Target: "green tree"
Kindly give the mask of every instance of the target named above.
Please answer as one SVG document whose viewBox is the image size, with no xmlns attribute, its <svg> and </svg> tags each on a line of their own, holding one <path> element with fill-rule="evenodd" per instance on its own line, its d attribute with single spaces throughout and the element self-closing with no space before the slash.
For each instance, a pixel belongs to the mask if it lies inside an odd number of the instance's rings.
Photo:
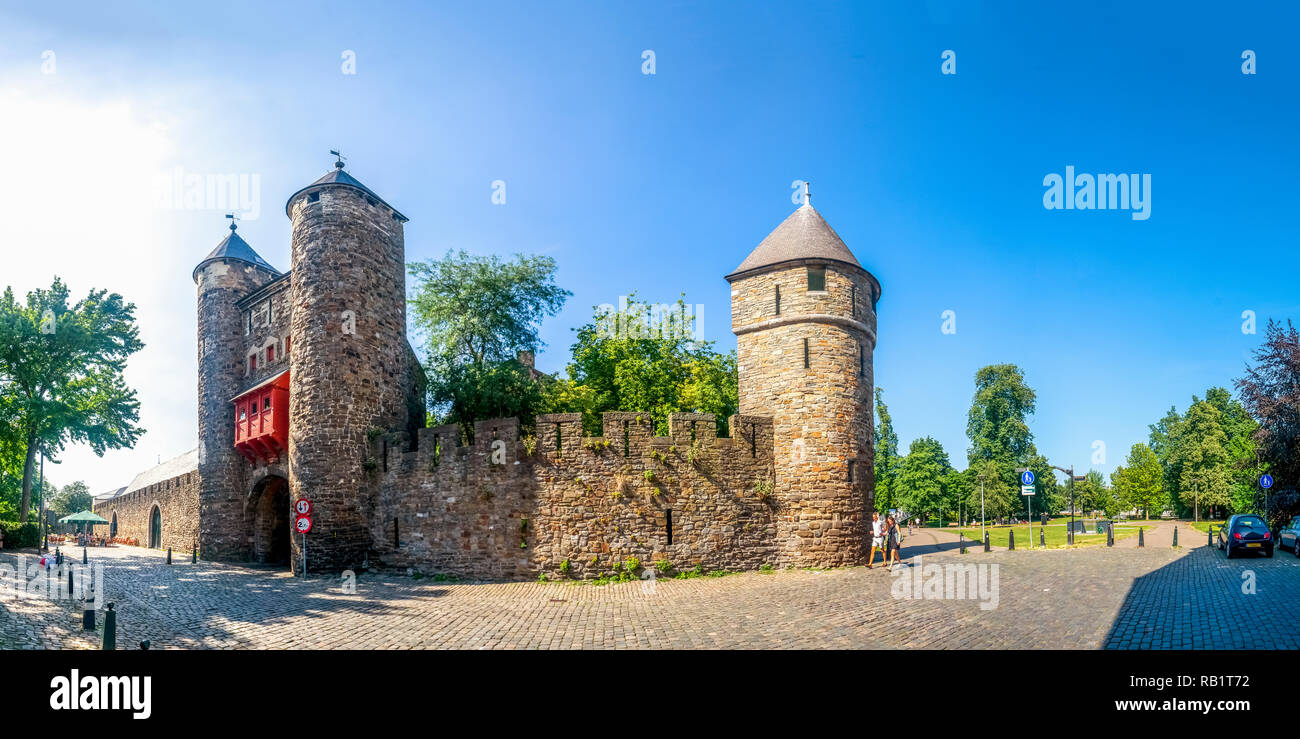
<svg viewBox="0 0 1300 739">
<path fill-rule="evenodd" d="M 142 348 L 134 318 L 134 306 L 115 293 L 92 289 L 87 297 L 70 306 L 68 288 L 56 277 L 48 290 L 40 289 L 30 292 L 24 304 L 16 300 L 10 287 L 0 299 L 0 394 L 7 399 L 0 413 L 5 413 L 23 453 L 22 493 L 18 511 L 20 521 L 26 521 L 31 508 L 33 479 L 38 449 L 53 459 L 68 442 L 86 443 L 99 456 L 109 449 L 132 446 L 141 432 L 137 425 L 139 406 L 135 392 L 126 385 L 123 372 L 128 357 Z"/>
<path fill-rule="evenodd" d="M 1019 504 L 1018 497 L 1019 488 L 1013 486 L 1014 471 L 1004 470 L 996 461 L 988 460 L 979 465 L 968 468 L 967 472 L 971 478 L 968 496 L 968 504 L 978 516 L 981 504 L 981 474 L 983 478 L 983 509 L 987 518 L 994 519 L 1010 516 Z"/>
<path fill-rule="evenodd" d="M 1125 507 L 1141 510 L 1145 518 L 1149 520 L 1152 507 L 1162 512 L 1169 501 L 1164 484 L 1164 470 L 1154 451 L 1144 443 L 1137 443 L 1132 446 L 1126 461 L 1126 466 L 1117 466 L 1111 476 L 1112 486 L 1121 505 Z"/>
<path fill-rule="evenodd" d="M 903 460 L 898 479 L 898 496 L 900 505 L 910 516 L 919 514 L 924 518 L 942 511 L 947 503 L 945 492 L 945 484 L 952 469 L 947 453 L 938 441 L 929 436 L 912 442 L 908 454 Z"/>
<path fill-rule="evenodd" d="M 878 386 L 875 390 L 875 425 L 873 436 L 876 509 L 881 510 L 888 510 L 894 507 L 897 479 L 901 462 L 898 446 L 898 437 L 892 425 L 892 419 L 883 398 L 883 389 Z"/>
<path fill-rule="evenodd" d="M 714 413 L 721 434 L 729 417 L 738 411 L 738 395 L 736 353 L 717 353 L 712 342 L 697 340 L 687 328 L 695 320 L 683 298 L 668 310 L 638 300 L 634 294 L 629 296 L 626 309 L 610 312 L 597 312 L 592 322 L 578 328 L 566 379 L 551 387 L 547 405 L 558 411 L 563 400 L 579 400 L 579 406 L 566 409 L 584 414 L 584 426 L 590 434 L 601 434 L 601 413 L 608 411 L 644 411 L 654 420 L 658 434 L 666 434 L 668 414 L 676 412 Z"/>
<path fill-rule="evenodd" d="M 1230 481 L 1229 456 L 1226 448 L 1227 436 L 1222 427 L 1222 413 L 1207 401 L 1196 401 L 1189 408 L 1184 418 L 1173 429 L 1170 439 L 1170 451 L 1171 466 L 1178 470 L 1177 492 L 1182 510 L 1205 510 L 1210 506 L 1228 506 L 1230 499 Z"/>
<path fill-rule="evenodd" d="M 520 417 L 526 425 L 545 407 L 545 381 L 518 360 L 521 352 L 534 352 L 542 346 L 538 334 L 543 317 L 556 315 L 570 293 L 555 284 L 556 263 L 550 257 L 517 255 L 511 260 L 449 251 L 443 258 L 409 264 L 407 269 L 416 282 L 410 303 L 417 329 L 426 339 L 430 410 L 436 423 L 459 423 L 467 436 L 471 434 L 474 421 L 494 417 Z"/>
<path fill-rule="evenodd" d="M 968 417 L 967 435 L 971 443 L 967 457 L 972 465 L 988 460 L 1010 463 L 1025 461 L 1034 453 L 1032 435 L 1027 424 L 1028 416 L 1034 414 L 1036 399 L 1035 392 L 1026 385 L 1022 371 L 1015 364 L 987 365 L 976 372 L 975 391 Z"/>
<path fill-rule="evenodd" d="M 48 503 L 48 507 L 60 517 L 70 515 L 85 510 L 91 510 L 93 503 L 93 497 L 85 483 L 81 481 L 76 481 L 65 486 L 52 496 Z"/>
</svg>

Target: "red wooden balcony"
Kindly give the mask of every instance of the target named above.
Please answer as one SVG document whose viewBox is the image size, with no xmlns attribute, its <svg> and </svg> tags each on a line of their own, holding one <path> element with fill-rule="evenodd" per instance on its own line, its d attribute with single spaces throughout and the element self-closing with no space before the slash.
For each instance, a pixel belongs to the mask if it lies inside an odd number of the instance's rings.
<svg viewBox="0 0 1300 739">
<path fill-rule="evenodd" d="M 235 448 L 250 462 L 263 461 L 269 463 L 277 462 L 287 450 L 289 419 L 289 375 L 287 371 L 243 392 L 233 400 L 235 417 Z"/>
</svg>

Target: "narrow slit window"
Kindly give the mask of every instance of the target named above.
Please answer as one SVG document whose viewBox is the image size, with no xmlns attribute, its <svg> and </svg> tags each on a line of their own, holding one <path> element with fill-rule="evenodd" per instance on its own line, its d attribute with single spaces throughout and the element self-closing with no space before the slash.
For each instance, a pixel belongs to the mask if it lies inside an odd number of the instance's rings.
<svg viewBox="0 0 1300 739">
<path fill-rule="evenodd" d="M 561 423 L 554 423 L 555 439 L 555 451 L 558 453 L 562 451 L 561 442 L 562 444 L 561 433 Z"/>
<path fill-rule="evenodd" d="M 807 271 L 808 279 L 808 291 L 825 291 L 826 287 L 826 272 L 825 267 L 809 267 Z"/>
<path fill-rule="evenodd" d="M 396 516 L 393 522 L 393 538 L 394 548 L 400 548 L 399 529 L 399 520 Z"/>
<path fill-rule="evenodd" d="M 775 315 L 780 315 L 781 311 L 781 297 L 780 288 L 778 284 L 775 288 Z"/>
<path fill-rule="evenodd" d="M 854 482 L 854 471 L 855 461 L 851 460 L 848 462 L 847 477 L 847 481 L 851 483 Z"/>
<path fill-rule="evenodd" d="M 858 371 L 859 377 L 865 377 L 865 353 L 864 346 L 859 342 Z"/>
<path fill-rule="evenodd" d="M 672 545 L 673 541 L 672 510 L 666 508 L 665 513 L 666 533 L 667 545 Z"/>
<path fill-rule="evenodd" d="M 810 346 L 809 339 L 805 338 L 803 341 L 803 365 L 805 369 L 810 368 Z"/>
<path fill-rule="evenodd" d="M 629 422 L 625 420 L 623 423 L 623 448 L 625 458 L 630 457 L 630 435 Z"/>
<path fill-rule="evenodd" d="M 751 452 L 751 458 L 756 458 L 756 426 L 753 424 L 749 424 L 749 437 Z"/>
<path fill-rule="evenodd" d="M 850 306 L 850 314 L 852 318 L 857 318 L 857 289 L 856 284 L 851 285 Z"/>
</svg>

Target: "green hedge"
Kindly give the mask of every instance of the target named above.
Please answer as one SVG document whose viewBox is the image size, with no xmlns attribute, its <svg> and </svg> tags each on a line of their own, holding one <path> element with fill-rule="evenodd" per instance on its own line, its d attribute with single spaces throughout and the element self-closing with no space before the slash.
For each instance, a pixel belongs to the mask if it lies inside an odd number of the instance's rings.
<svg viewBox="0 0 1300 739">
<path fill-rule="evenodd" d="M 8 549 L 27 548 L 39 546 L 39 532 L 37 523 L 33 522 L 23 523 L 12 521 L 0 521 L 0 532 L 3 532 L 3 548 Z"/>
</svg>

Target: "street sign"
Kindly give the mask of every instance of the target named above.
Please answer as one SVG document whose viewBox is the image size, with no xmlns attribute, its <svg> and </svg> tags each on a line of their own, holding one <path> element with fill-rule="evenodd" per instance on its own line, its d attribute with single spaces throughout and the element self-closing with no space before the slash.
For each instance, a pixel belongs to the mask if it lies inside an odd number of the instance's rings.
<svg viewBox="0 0 1300 739">
<path fill-rule="evenodd" d="M 1259 478 L 1259 482 L 1262 488 L 1266 489 L 1266 490 L 1272 487 L 1274 483 L 1274 480 L 1271 475 L 1266 473 Z"/>
<path fill-rule="evenodd" d="M 1035 476 L 1032 470 L 1024 470 L 1021 475 L 1020 479 L 1021 479 L 1022 486 L 1032 486 L 1035 480 Z"/>
<path fill-rule="evenodd" d="M 1030 496 L 1035 494 L 1035 489 L 1033 485 L 1022 485 L 1021 490 L 1022 495 Z"/>
<path fill-rule="evenodd" d="M 313 505 L 310 500 L 304 499 L 300 499 L 294 503 L 294 509 L 297 514 L 301 516 L 309 516 L 313 510 Z"/>
<path fill-rule="evenodd" d="M 294 526 L 296 531 L 301 534 L 305 534 L 311 531 L 312 527 L 312 520 L 310 516 L 300 515 L 295 520 Z"/>
</svg>

